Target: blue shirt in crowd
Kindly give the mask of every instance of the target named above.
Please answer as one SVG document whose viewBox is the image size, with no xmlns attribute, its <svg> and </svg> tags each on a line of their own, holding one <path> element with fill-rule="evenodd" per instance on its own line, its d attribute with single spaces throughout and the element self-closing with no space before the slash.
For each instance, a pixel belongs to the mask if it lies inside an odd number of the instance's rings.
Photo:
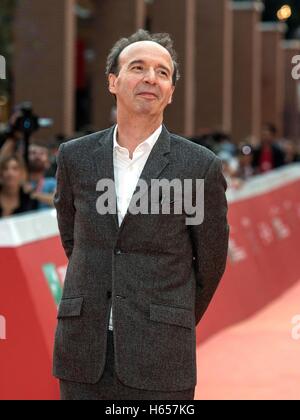
<svg viewBox="0 0 300 420">
<path fill-rule="evenodd" d="M 57 182 L 55 178 L 44 178 L 38 183 L 35 181 L 31 181 L 31 183 L 34 189 L 37 189 L 37 192 L 48 194 L 54 194 L 56 187 Z M 38 206 L 38 210 L 43 210 L 53 208 L 43 203 L 39 202 Z"/>
</svg>

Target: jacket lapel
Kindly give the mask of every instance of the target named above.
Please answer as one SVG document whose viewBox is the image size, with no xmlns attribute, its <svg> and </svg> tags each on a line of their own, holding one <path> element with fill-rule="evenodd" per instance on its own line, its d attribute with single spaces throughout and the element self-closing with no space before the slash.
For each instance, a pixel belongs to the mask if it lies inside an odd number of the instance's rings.
<svg viewBox="0 0 300 420">
<path fill-rule="evenodd" d="M 170 134 L 164 125 L 162 131 L 162 132 L 159 138 L 155 144 L 150 154 L 142 172 L 140 178 L 144 180 L 148 185 L 148 189 L 143 194 L 150 194 L 151 184 L 151 179 L 158 179 L 161 173 L 169 163 L 170 143 Z M 103 137 L 99 140 L 98 145 L 94 153 L 94 157 L 97 170 L 97 176 L 99 180 L 107 178 L 115 181 L 114 174 L 113 149 L 113 135 L 115 126 L 105 132 Z M 120 232 L 127 221 L 130 214 L 128 210 L 120 227 L 119 226 L 118 217 L 117 213 L 112 215 L 116 228 Z M 114 198 L 116 201 L 116 192 L 114 188 Z M 137 187 L 134 194 L 138 191 Z"/>
<path fill-rule="evenodd" d="M 105 132 L 105 133 L 98 141 L 96 150 L 94 152 L 94 159 L 97 170 L 97 177 L 98 181 L 102 179 L 109 179 L 115 181 L 114 175 L 113 152 L 113 135 L 115 126 L 113 126 Z M 113 218 L 116 230 L 119 230 L 119 225 L 117 212 L 113 212 L 115 213 L 110 216 Z M 115 187 L 113 192 L 115 201 L 117 203 Z"/>
</svg>

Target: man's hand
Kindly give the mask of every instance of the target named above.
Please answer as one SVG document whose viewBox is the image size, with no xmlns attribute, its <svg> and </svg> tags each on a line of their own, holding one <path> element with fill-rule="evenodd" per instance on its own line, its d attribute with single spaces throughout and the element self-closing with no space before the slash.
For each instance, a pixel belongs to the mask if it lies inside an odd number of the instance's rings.
<svg viewBox="0 0 300 420">
<path fill-rule="evenodd" d="M 23 184 L 23 191 L 27 194 L 32 195 L 30 194 L 34 193 L 35 189 L 31 183 L 29 182 L 25 182 L 27 183 Z"/>
</svg>

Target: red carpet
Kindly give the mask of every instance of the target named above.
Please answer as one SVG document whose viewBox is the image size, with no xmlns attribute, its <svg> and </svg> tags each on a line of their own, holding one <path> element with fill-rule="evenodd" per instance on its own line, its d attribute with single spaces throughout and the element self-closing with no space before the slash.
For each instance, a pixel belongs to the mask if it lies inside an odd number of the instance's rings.
<svg viewBox="0 0 300 420">
<path fill-rule="evenodd" d="M 295 315 L 300 315 L 300 281 L 263 310 L 248 320 L 225 330 L 198 347 L 197 357 L 198 361 L 198 383 L 194 399 L 211 400 L 300 400 L 300 366 L 299 362 L 300 350 L 300 340 L 292 339 L 292 320 Z"/>
</svg>

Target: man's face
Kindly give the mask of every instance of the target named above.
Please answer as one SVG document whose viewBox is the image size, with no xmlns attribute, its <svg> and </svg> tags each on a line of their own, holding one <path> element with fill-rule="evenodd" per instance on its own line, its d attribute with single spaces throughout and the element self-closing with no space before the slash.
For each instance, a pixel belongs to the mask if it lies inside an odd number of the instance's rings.
<svg viewBox="0 0 300 420">
<path fill-rule="evenodd" d="M 169 53 L 165 48 L 154 42 L 146 41 L 142 41 L 133 44 L 124 49 L 119 58 L 119 75 L 109 74 L 109 89 L 112 94 L 116 95 L 117 99 L 117 105 L 119 110 L 125 110 L 132 114 L 145 114 L 151 116 L 163 117 L 163 113 L 166 106 L 172 102 L 172 97 L 174 90 L 172 79 L 174 71 L 173 61 Z"/>
<path fill-rule="evenodd" d="M 272 145 L 272 144 L 274 141 L 274 136 L 271 130 L 267 127 L 263 127 L 261 137 L 262 143 L 265 145 Z"/>
<path fill-rule="evenodd" d="M 31 145 L 29 149 L 29 162 L 30 170 L 35 171 L 41 171 L 46 170 L 49 166 L 49 158 L 48 151 L 46 148 L 34 145 Z"/>
</svg>

